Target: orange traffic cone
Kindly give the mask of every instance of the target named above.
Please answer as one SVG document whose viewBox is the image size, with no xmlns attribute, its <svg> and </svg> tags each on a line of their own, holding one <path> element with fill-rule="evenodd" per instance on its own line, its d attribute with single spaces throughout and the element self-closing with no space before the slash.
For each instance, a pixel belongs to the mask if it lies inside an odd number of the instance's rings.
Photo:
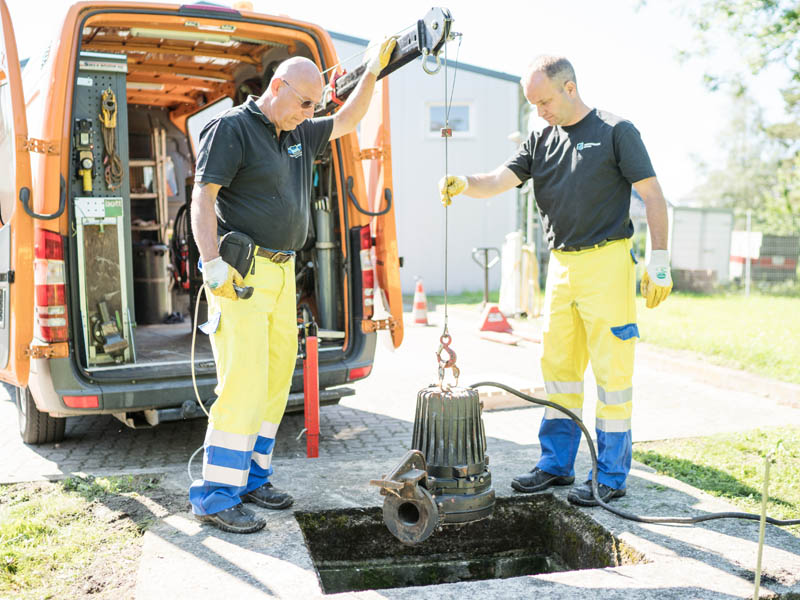
<svg viewBox="0 0 800 600">
<path fill-rule="evenodd" d="M 512 328 L 500 310 L 497 305 L 487 305 L 481 317 L 481 322 L 480 331 L 491 331 L 505 333 L 512 333 Z"/>
<path fill-rule="evenodd" d="M 422 279 L 417 279 L 413 303 L 414 324 L 428 325 L 427 310 L 427 302 L 425 292 L 424 292 Z"/>
</svg>

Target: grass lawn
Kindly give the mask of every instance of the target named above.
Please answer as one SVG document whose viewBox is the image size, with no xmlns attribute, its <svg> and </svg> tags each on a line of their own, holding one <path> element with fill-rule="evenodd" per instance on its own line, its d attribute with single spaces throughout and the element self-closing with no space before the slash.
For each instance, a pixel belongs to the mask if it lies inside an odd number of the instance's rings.
<svg viewBox="0 0 800 600">
<path fill-rule="evenodd" d="M 115 598 L 132 597 L 135 585 L 143 531 L 159 516 L 163 516 L 165 504 L 157 487 L 158 479 L 146 475 L 107 478 L 71 478 L 58 482 L 35 482 L 0 486 L 0 596 L 23 599 L 72 598 L 91 596 L 95 598 Z"/>
<path fill-rule="evenodd" d="M 682 350 L 689 350 L 705 355 L 712 362 L 800 385 L 800 296 L 771 296 L 754 291 L 748 299 L 742 292 L 707 295 L 673 292 L 666 301 L 654 309 L 647 309 L 643 298 L 637 297 L 638 322 L 642 342 Z M 476 291 L 449 295 L 448 302 L 452 306 L 465 305 L 474 307 L 482 302 L 483 292 Z M 427 296 L 429 304 L 444 304 L 444 296 Z M 498 292 L 490 292 L 490 302 L 498 303 Z M 411 304 L 413 296 L 403 298 L 406 304 Z"/>
<path fill-rule="evenodd" d="M 753 294 L 748 298 L 741 294 L 698 295 L 676 292 L 655 309 L 646 309 L 642 298 L 637 298 L 638 320 L 642 341 L 665 347 L 694 351 L 705 355 L 715 362 L 793 383 L 800 383 L 800 297 L 784 297 Z"/>
<path fill-rule="evenodd" d="M 634 444 L 633 455 L 635 459 L 654 468 L 660 473 L 676 478 L 708 493 L 725 499 L 745 512 L 760 513 L 764 466 L 764 457 L 769 450 L 777 449 L 770 471 L 769 498 L 766 515 L 779 519 L 800 519 L 800 429 L 785 427 L 754 430 L 740 433 L 714 435 L 709 437 L 638 443 Z M 783 528 L 800 538 L 800 526 Z"/>
<path fill-rule="evenodd" d="M 448 294 L 447 300 L 449 305 L 457 306 L 462 305 L 474 306 L 480 304 L 483 300 L 483 291 L 466 291 L 456 294 Z M 444 295 L 426 295 L 427 303 L 438 306 L 444 304 Z M 489 296 L 489 302 L 494 303 L 498 303 L 499 299 L 499 291 L 490 291 Z M 403 295 L 404 304 L 413 304 L 413 295 Z"/>
</svg>

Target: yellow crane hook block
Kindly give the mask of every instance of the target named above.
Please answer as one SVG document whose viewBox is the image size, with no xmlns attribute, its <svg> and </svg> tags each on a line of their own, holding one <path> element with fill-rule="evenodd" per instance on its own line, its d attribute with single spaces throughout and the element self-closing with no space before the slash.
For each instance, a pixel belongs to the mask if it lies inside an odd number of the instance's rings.
<svg viewBox="0 0 800 600">
<path fill-rule="evenodd" d="M 108 88 L 102 92 L 101 105 L 101 113 L 99 116 L 101 122 L 103 126 L 110 129 L 116 127 L 117 106 L 116 97 L 112 89 Z"/>
</svg>

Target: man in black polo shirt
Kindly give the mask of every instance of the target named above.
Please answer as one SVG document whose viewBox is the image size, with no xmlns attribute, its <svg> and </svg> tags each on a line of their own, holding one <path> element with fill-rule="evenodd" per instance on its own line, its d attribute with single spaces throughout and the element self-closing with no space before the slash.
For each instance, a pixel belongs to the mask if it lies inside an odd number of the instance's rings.
<svg viewBox="0 0 800 600">
<path fill-rule="evenodd" d="M 633 227 L 629 214 L 632 185 L 644 200 L 653 250 L 640 286 L 648 308 L 654 307 L 667 297 L 672 287 L 667 246 L 667 205 L 638 131 L 630 122 L 602 110 L 590 109 L 579 97 L 573 66 L 563 57 L 542 56 L 532 62 L 521 82 L 525 96 L 549 125 L 540 132 L 534 132 L 513 157 L 490 173 L 442 178 L 440 189 L 443 204 L 459 193 L 478 198 L 494 196 L 532 179 L 537 203 L 551 253 L 546 284 L 541 367 L 549 400 L 565 407 L 580 416 L 583 402 L 583 376 L 590 358 L 597 383 L 598 488 L 604 501 L 623 496 L 631 461 L 631 424 L 634 341 L 639 335 L 636 322 L 634 257 L 631 241 Z M 540 428 L 541 457 L 534 470 L 514 478 L 511 487 L 522 492 L 537 492 L 554 485 L 568 485 L 574 483 L 574 462 L 582 432 L 566 414 L 547 407 Z M 569 491 L 568 499 L 577 505 L 597 505 L 591 492 L 591 471 L 586 483 Z"/>
<path fill-rule="evenodd" d="M 286 405 L 297 355 L 294 252 L 305 243 L 308 227 L 313 161 L 329 141 L 353 131 L 368 109 L 377 75 L 389 60 L 396 41 L 390 39 L 377 46 L 366 60 L 366 72 L 346 103 L 333 117 L 312 118 L 323 91 L 323 80 L 316 64 L 298 56 L 280 64 L 264 93 L 210 121 L 201 133 L 192 200 L 192 227 L 203 264 L 203 277 L 209 293 L 209 329 L 217 368 L 217 399 L 212 407 L 204 447 L 203 478 L 192 483 L 189 494 L 194 514 L 203 521 L 230 532 L 249 533 L 263 528 L 266 521 L 241 505 L 249 501 L 265 508 L 282 509 L 292 505 L 293 498 L 270 484 L 273 443 Z M 258 246 L 254 267 L 244 280 L 218 254 L 217 237 L 232 231 L 248 234 Z M 239 301 L 232 284 L 253 286 L 253 297 Z"/>
</svg>

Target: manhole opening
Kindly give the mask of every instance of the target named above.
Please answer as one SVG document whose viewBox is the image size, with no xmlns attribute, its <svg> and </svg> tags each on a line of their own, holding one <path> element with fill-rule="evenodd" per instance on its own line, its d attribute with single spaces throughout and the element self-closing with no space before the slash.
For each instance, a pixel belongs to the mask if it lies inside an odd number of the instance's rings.
<svg viewBox="0 0 800 600">
<path fill-rule="evenodd" d="M 380 508 L 352 509 L 296 513 L 325 594 L 376 589 L 429 585 L 487 579 L 494 579 L 553 572 L 607 567 L 642 562 L 642 557 L 580 511 L 551 495 L 537 495 L 528 497 L 501 498 L 497 500 L 493 517 L 478 522 L 441 527 L 423 543 L 412 547 L 401 543 L 386 529 Z M 410 525 L 421 518 L 415 506 L 410 504 L 399 507 L 399 517 Z"/>
</svg>

